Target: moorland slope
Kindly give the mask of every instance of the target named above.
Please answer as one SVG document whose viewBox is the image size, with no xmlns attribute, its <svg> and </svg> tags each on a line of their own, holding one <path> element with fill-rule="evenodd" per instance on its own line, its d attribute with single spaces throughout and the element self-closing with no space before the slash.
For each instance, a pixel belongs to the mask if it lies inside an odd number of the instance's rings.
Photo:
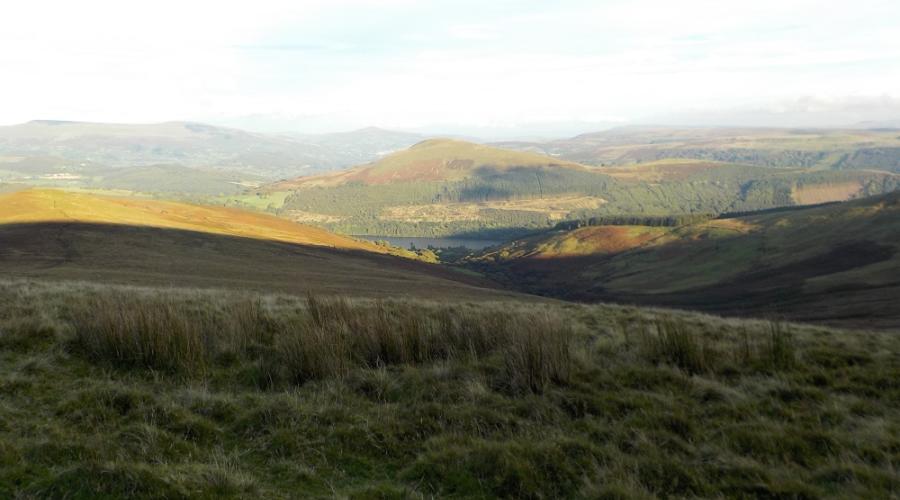
<svg viewBox="0 0 900 500">
<path fill-rule="evenodd" d="M 899 336 L 885 332 L 855 332 L 634 308 L 509 302 L 466 305 L 416 301 L 365 301 L 184 290 L 0 282 L 0 498 L 639 498 L 891 498 L 900 490 L 896 469 L 900 447 Z"/>
<path fill-rule="evenodd" d="M 894 306 L 900 295 L 900 193 L 894 193 L 816 207 L 787 209 L 734 218 L 719 219 L 672 227 L 622 226 L 588 226 L 569 231 L 556 231 L 518 241 L 481 255 L 476 266 L 531 291 L 578 300 L 599 300 L 663 305 L 745 315 L 764 315 L 847 325 L 900 328 L 900 316 Z"/>
<path fill-rule="evenodd" d="M 116 198 L 51 190 L 32 190 L 0 195 L 0 275 L 58 280 L 82 280 L 91 282 L 249 289 L 263 291 L 342 293 L 353 296 L 400 296 L 455 297 L 469 299 L 504 296 L 503 292 L 485 288 L 487 282 L 444 268 L 387 254 L 394 250 L 270 216 L 237 210 L 140 199 Z"/>
</svg>

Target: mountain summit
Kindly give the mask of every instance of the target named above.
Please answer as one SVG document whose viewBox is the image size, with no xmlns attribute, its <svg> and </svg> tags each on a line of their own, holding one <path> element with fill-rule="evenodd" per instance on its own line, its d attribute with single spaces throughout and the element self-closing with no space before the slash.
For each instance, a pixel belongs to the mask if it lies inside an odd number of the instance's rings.
<svg viewBox="0 0 900 500">
<path fill-rule="evenodd" d="M 351 183 L 361 183 L 367 185 L 389 184 L 399 182 L 432 181 L 454 181 L 472 177 L 485 172 L 502 172 L 520 168 L 546 168 L 555 167 L 578 170 L 586 169 L 579 164 L 533 153 L 507 150 L 460 140 L 440 138 L 424 140 L 404 150 L 392 154 L 380 160 L 342 172 L 309 177 L 303 177 L 280 182 L 272 186 L 272 190 L 286 190 L 317 186 L 336 186 Z"/>
</svg>

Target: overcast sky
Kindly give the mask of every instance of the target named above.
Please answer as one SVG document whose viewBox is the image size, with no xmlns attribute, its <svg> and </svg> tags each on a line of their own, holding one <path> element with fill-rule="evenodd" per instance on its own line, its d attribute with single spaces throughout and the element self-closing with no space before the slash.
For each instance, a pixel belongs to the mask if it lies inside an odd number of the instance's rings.
<svg viewBox="0 0 900 500">
<path fill-rule="evenodd" d="M 408 129 L 437 124 L 488 126 L 567 121 L 604 122 L 738 110 L 796 110 L 797 103 L 843 107 L 861 105 L 885 115 L 880 103 L 900 111 L 900 0 L 636 0 L 552 1 L 463 0 L 418 2 L 410 0 L 248 1 L 50 1 L 4 2 L 0 9 L 0 122 L 9 124 L 38 118 L 122 122 L 193 120 L 240 124 L 258 128 L 343 129 L 369 125 Z"/>
</svg>

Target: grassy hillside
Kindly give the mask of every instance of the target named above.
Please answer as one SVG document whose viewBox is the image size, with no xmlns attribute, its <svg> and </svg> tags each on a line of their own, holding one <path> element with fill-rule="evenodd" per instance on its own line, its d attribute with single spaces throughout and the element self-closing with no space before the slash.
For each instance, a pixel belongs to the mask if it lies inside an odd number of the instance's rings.
<svg viewBox="0 0 900 500">
<path fill-rule="evenodd" d="M 592 192 L 602 191 L 611 178 L 591 171 L 583 166 L 538 155 L 508 151 L 461 141 L 440 139 L 425 141 L 373 163 L 335 174 L 294 179 L 266 186 L 260 192 L 261 196 L 289 191 L 277 213 L 290 219 L 318 224 L 341 233 L 387 235 L 441 235 L 479 233 L 484 236 L 492 232 L 502 235 L 512 230 L 519 232 L 524 228 L 542 227 L 577 208 L 598 207 L 606 201 L 597 197 L 580 195 L 572 186 L 580 186 Z"/>
<path fill-rule="evenodd" d="M 445 139 L 430 139 L 419 143 L 407 149 L 395 153 L 375 162 L 346 171 L 322 176 L 306 177 L 275 183 L 270 189 L 277 191 L 302 188 L 339 186 L 354 183 L 374 185 L 421 181 L 453 181 L 516 169 L 529 169 L 561 167 L 580 170 L 586 170 L 576 163 L 555 160 L 546 156 L 501 149 L 464 141 Z"/>
<path fill-rule="evenodd" d="M 17 281 L 0 285 L 0 496 L 92 498 L 392 498 L 449 497 L 564 498 L 743 497 L 800 498 L 890 498 L 900 492 L 896 469 L 900 456 L 899 337 L 891 333 L 841 331 L 619 307 L 508 303 L 454 304 L 407 301 L 372 302 L 284 296 L 62 285 Z"/>
<path fill-rule="evenodd" d="M 775 211 L 751 216 L 673 227 L 613 226 L 586 227 L 571 231 L 558 231 L 516 242 L 481 256 L 479 268 L 533 291 L 569 298 L 657 304 L 750 315 L 770 315 L 840 324 L 900 328 L 900 316 L 893 305 L 900 297 L 900 193 L 896 193 L 814 208 Z"/>
<path fill-rule="evenodd" d="M 300 225 L 272 216 L 234 209 L 192 205 L 183 203 L 143 199 L 108 197 L 68 191 L 33 189 L 0 195 L 0 224 L 46 222 L 110 224 L 167 228 L 311 245 L 326 246 L 335 248 L 364 250 L 382 253 L 381 249 L 365 242 L 333 234 L 318 228 Z"/>
<path fill-rule="evenodd" d="M 47 190 L 34 190 L 0 195 L 0 275 L 120 283 L 284 291 L 296 293 L 319 291 L 357 296 L 494 297 L 517 295 L 484 288 L 489 283 L 457 272 L 389 254 L 417 257 L 410 252 L 344 237 L 316 228 L 298 225 L 275 217 L 238 210 L 195 206 L 171 202 L 111 197 Z"/>
<path fill-rule="evenodd" d="M 0 182 L 20 188 L 39 187 L 73 189 L 109 189 L 126 190 L 149 195 L 180 196 L 194 196 L 239 195 L 249 187 L 258 185 L 264 181 L 263 177 L 242 172 L 198 167 L 188 167 L 175 164 L 137 165 L 122 167 L 113 167 L 92 162 L 79 162 L 51 156 L 0 156 Z"/>
</svg>

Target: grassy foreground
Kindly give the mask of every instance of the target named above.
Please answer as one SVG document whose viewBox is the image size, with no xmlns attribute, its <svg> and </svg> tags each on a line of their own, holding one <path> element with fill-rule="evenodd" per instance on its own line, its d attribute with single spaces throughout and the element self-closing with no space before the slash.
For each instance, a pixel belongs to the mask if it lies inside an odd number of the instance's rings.
<svg viewBox="0 0 900 500">
<path fill-rule="evenodd" d="M 0 497 L 136 498 L 303 497 L 394 498 L 444 497 L 599 498 L 691 497 L 880 498 L 900 495 L 900 338 L 896 334 L 846 331 L 625 307 L 502 303 L 472 304 L 338 299 L 13 281 L 0 283 Z"/>
</svg>

